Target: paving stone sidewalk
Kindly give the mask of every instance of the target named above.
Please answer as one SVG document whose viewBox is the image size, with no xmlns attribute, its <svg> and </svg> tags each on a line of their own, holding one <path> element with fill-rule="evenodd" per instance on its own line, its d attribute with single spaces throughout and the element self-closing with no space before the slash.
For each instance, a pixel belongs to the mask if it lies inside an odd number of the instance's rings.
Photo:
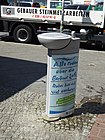
<svg viewBox="0 0 105 140">
<path fill-rule="evenodd" d="M 88 140 L 105 140 L 105 114 L 99 114 L 101 115 L 97 115 L 99 116 L 97 117 L 95 122 L 91 130 L 89 135 Z"/>
<path fill-rule="evenodd" d="M 67 118 L 63 118 L 57 121 L 53 122 L 48 122 L 44 120 L 43 121 L 42 115 L 45 111 L 45 97 L 46 99 L 45 93 L 34 92 L 30 92 L 29 89 L 30 89 L 28 86 L 27 88 L 18 92 L 13 96 L 7 99 L 0 103 L 0 140 L 87 140 L 93 125 L 97 117 L 97 112 L 100 112 L 101 107 L 102 107 L 100 103 L 101 99 L 101 96 L 87 97 L 86 97 L 82 100 L 80 104 L 76 105 L 75 110 L 73 116 L 68 116 Z M 8 94 L 9 88 L 7 89 L 3 88 L 0 88 L 0 93 L 5 94 L 3 95 Z M 45 86 L 46 82 L 42 82 L 36 81 L 36 85 L 34 85 L 38 87 L 43 86 Z M 88 106 L 89 102 L 92 103 L 93 101 L 92 108 Z M 89 113 L 89 112 L 93 112 L 94 113 Z"/>
<path fill-rule="evenodd" d="M 5 47 L 5 43 L 1 42 L 0 47 L 0 107 L 0 140 L 88 140 L 90 134 L 90 138 L 92 138 L 91 134 L 93 130 L 95 124 L 94 124 L 98 117 L 105 114 L 105 103 L 104 105 L 105 97 L 105 71 L 104 67 L 105 63 L 105 55 L 104 53 L 88 51 L 80 51 L 80 57 L 77 88 L 76 104 L 73 116 L 66 117 L 54 122 L 48 122 L 42 119 L 42 115 L 45 111 L 46 85 L 46 71 L 45 69 L 46 65 L 46 61 L 45 56 L 47 51 L 41 47 L 32 45 L 28 46 L 19 44 L 6 43 L 7 45 Z"/>
<path fill-rule="evenodd" d="M 94 122 L 97 115 L 88 113 L 84 114 L 78 114 L 78 111 L 75 111 L 75 115 L 74 116 L 70 116 L 66 118 L 61 118 L 63 119 L 53 122 L 49 122 L 45 121 L 42 119 L 42 115 L 45 111 L 45 95 L 42 95 L 38 93 L 32 93 L 28 91 L 24 90 L 22 90 L 16 94 L 12 97 L 1 103 L 0 104 L 0 140 L 24 140 L 22 139 L 29 140 L 86 140 L 90 130 Z M 5 95 L 7 93 L 4 89 L 0 89 L 0 92 L 4 92 Z"/>
</svg>

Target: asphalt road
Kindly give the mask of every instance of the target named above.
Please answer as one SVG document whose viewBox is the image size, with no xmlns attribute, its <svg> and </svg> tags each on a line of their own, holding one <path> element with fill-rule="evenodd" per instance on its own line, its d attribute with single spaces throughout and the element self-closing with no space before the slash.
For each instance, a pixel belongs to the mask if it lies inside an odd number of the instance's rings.
<svg viewBox="0 0 105 140">
<path fill-rule="evenodd" d="M 87 121 L 86 125 L 86 116 L 83 116 L 83 114 L 91 113 L 90 117 L 95 118 L 93 116 L 101 113 L 105 113 L 105 110 L 103 110 L 105 100 L 105 52 L 103 51 L 80 49 L 79 53 L 78 76 L 77 81 L 76 104 L 78 108 L 75 112 L 76 116 L 80 116 L 80 124 L 84 123 L 81 131 L 76 129 L 74 130 L 74 126 L 78 125 L 80 130 L 80 127 L 77 122 L 74 124 L 72 129 L 71 125 L 70 118 L 62 120 L 66 123 L 62 125 L 61 121 L 49 124 L 50 123 L 43 122 L 40 118 L 42 112 L 45 111 L 45 105 L 46 83 L 47 53 L 47 49 L 42 46 L 43 45 L 27 44 L 17 43 L 13 42 L 13 40 L 3 36 L 0 41 L 0 140 L 8 139 L 15 140 L 21 139 L 32 140 L 49 140 L 54 139 L 61 140 L 85 140 L 88 134 L 92 124 L 89 123 L 92 121 Z M 63 133 L 62 138 L 58 135 Z"/>
</svg>

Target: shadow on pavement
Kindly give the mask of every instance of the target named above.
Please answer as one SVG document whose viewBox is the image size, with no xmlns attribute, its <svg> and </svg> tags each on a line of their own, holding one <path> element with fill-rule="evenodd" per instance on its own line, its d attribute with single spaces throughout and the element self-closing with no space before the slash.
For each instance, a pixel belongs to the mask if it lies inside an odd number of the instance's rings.
<svg viewBox="0 0 105 140">
<path fill-rule="evenodd" d="M 95 114 L 104 114 L 105 112 L 105 103 L 101 104 L 103 103 L 90 102 L 88 102 L 84 104 L 80 107 L 82 108 L 79 108 L 75 109 L 74 114 L 74 115 L 78 116 L 76 115 L 81 115 L 83 113 L 84 114 L 88 113 Z"/>
<path fill-rule="evenodd" d="M 81 115 L 83 113 L 84 114 L 88 113 L 95 114 L 104 114 L 105 112 L 105 103 L 102 103 L 102 99 L 101 95 L 96 95 L 94 96 L 88 97 L 84 97 L 81 101 L 81 106 L 76 108 L 74 112 L 74 115 Z"/>
<path fill-rule="evenodd" d="M 43 63 L 34 62 L 30 61 L 15 59 L 14 58 L 2 57 L 0 55 L 0 102 L 10 97 L 15 94 L 19 91 L 23 89 L 27 86 L 44 76 L 46 75 L 46 71 L 47 71 L 46 69 L 47 65 Z"/>
</svg>

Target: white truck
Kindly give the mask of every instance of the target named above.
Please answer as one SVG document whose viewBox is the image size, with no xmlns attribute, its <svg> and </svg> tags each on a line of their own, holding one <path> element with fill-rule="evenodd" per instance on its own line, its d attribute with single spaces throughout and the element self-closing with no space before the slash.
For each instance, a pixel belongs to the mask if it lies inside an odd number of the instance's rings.
<svg viewBox="0 0 105 140">
<path fill-rule="evenodd" d="M 98 2 L 102 4 L 100 9 L 96 8 L 98 10 L 93 9 L 98 5 L 91 5 L 91 0 L 84 0 L 84 2 L 88 2 L 88 3 L 91 8 L 89 10 L 89 8 L 85 10 L 79 9 L 67 9 L 56 7 L 56 5 L 58 6 L 63 4 L 64 2 L 65 1 L 53 0 L 48 0 L 47 5 L 48 6 L 43 8 L 27 7 L 17 6 L 1 5 L 0 24 L 0 31 L 9 32 L 9 35 L 14 37 L 14 40 L 18 42 L 22 42 L 24 43 L 31 42 L 33 38 L 37 37 L 37 34 L 44 32 L 55 31 L 59 32 L 62 19 L 63 19 L 62 26 L 63 24 L 63 28 L 62 32 L 70 33 L 71 31 L 75 31 L 76 36 L 80 37 L 82 42 L 83 41 L 94 42 L 94 43 L 101 44 L 104 48 L 105 42 L 105 28 L 104 24 L 105 18 L 105 0 L 101 2 L 100 1 Z"/>
</svg>

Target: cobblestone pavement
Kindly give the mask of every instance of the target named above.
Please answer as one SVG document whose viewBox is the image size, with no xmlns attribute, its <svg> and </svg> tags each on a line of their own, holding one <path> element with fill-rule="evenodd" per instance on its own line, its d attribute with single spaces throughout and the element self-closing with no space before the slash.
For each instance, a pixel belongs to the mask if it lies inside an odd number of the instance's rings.
<svg viewBox="0 0 105 140">
<path fill-rule="evenodd" d="M 45 111 L 45 109 L 46 77 L 45 72 L 39 70 L 41 68 L 39 64 L 38 70 L 34 72 L 30 70 L 27 71 L 26 63 L 17 63 L 22 70 L 15 68 L 17 69 L 16 73 L 9 73 L 9 78 L 6 74 L 10 70 L 10 66 L 7 72 L 7 66 L 5 66 L 9 61 L 5 62 L 3 66 L 0 62 L 1 73 L 4 69 L 3 75 L 4 73 L 6 77 L 1 74 L 0 75 L 2 78 L 0 81 L 0 140 L 87 140 L 89 134 L 98 114 L 104 114 L 105 112 L 104 107 L 105 109 L 104 98 L 105 94 L 104 79 L 105 79 L 104 74 L 105 74 L 104 69 L 104 53 L 100 55 L 100 58 L 96 59 L 100 53 L 94 52 L 93 53 L 87 52 L 80 50 L 80 60 L 79 73 L 77 89 L 76 104 L 74 114 L 65 118 L 61 118 L 60 120 L 53 122 L 48 122 L 42 119 L 42 115 Z M 9 46 L 10 45 L 5 46 L 4 43 L 1 43 L 0 48 L 1 60 L 3 57 L 7 57 L 12 58 L 30 61 L 42 63 L 46 61 L 45 57 L 46 52 L 43 48 L 41 52 L 41 47 L 35 47 L 31 46 L 31 51 L 24 45 L 19 44 L 22 47 L 20 53 L 18 44 L 15 45 L 15 49 L 13 45 Z M 100 73 L 102 73 L 103 81 L 99 77 Z M 30 68 L 36 69 L 36 67 L 33 67 L 33 62 Z M 92 56 L 94 53 L 94 61 L 92 61 Z M 38 50 L 42 56 L 38 56 Z M 82 59 L 88 56 L 88 60 Z M 27 75 L 31 80 L 31 81 L 27 79 Z M 102 57 L 102 63 L 99 62 Z M 90 78 L 92 74 L 93 78 L 91 80 Z M 24 52 L 25 48 L 28 50 Z M 43 72 L 42 76 L 39 74 Z M 35 78 L 33 81 L 33 75 Z M 86 62 L 84 64 L 83 60 Z M 11 66 L 14 64 L 12 62 Z M 100 70 L 100 65 L 102 66 Z M 24 65 L 26 67 L 23 69 Z M 33 50 L 35 53 L 34 55 Z M 43 51 L 45 54 L 42 53 Z M 16 78 L 15 81 L 14 77 Z M 32 75 L 29 74 L 32 73 Z M 88 74 L 88 76 L 85 75 Z M 95 73 L 96 70 L 96 75 Z"/>
<path fill-rule="evenodd" d="M 38 94 L 33 92 L 28 92 L 24 90 L 22 90 L 10 98 L 0 104 L 0 139 L 3 140 L 19 140 L 23 139 L 30 140 L 79 140 L 86 139 L 89 132 L 93 124 L 96 117 L 96 113 L 95 115 L 89 113 L 83 114 L 78 114 L 78 111 L 74 111 L 75 115 L 70 117 L 64 118 L 60 120 L 53 122 L 47 122 L 42 119 L 42 113 L 44 113 L 45 109 L 45 95 Z M 0 91 L 6 91 L 2 89 L 1 89 Z"/>
</svg>

